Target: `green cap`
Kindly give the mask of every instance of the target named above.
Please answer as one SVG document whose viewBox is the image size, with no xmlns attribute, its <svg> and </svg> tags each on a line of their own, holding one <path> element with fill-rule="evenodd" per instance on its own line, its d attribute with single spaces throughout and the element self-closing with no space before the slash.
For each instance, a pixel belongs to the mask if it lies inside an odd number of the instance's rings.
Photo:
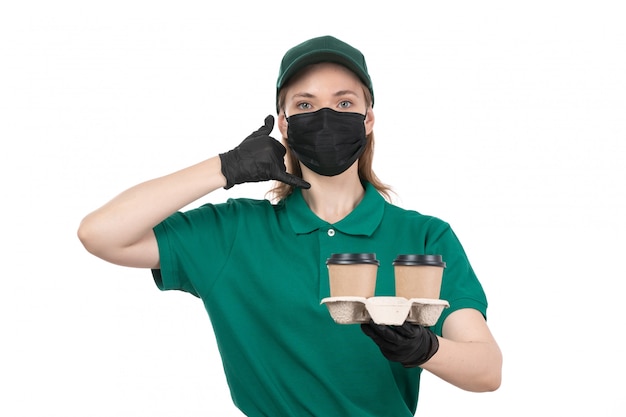
<svg viewBox="0 0 626 417">
<path fill-rule="evenodd" d="M 324 62 L 331 62 L 343 65 L 355 73 L 368 88 L 372 97 L 372 106 L 374 97 L 372 83 L 367 68 L 364 56 L 360 51 L 348 44 L 338 39 L 331 36 L 323 36 L 308 40 L 292 48 L 286 52 L 281 62 L 277 83 L 277 94 L 276 98 L 278 107 L 278 92 L 285 85 L 289 79 L 306 66 L 309 65 Z"/>
</svg>

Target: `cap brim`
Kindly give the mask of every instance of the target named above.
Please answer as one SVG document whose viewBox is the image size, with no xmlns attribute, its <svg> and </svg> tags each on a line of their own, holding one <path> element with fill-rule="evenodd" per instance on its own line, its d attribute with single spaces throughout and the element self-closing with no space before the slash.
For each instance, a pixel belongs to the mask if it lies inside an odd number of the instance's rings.
<svg viewBox="0 0 626 417">
<path fill-rule="evenodd" d="M 338 53 L 334 50 L 317 50 L 303 55 L 289 65 L 284 71 L 282 75 L 277 82 L 277 88 L 280 89 L 295 75 L 304 68 L 309 65 L 326 62 L 336 63 L 344 66 L 356 74 L 363 83 L 369 88 L 371 88 L 369 79 L 362 71 L 359 65 L 356 63 L 349 57 Z"/>
</svg>

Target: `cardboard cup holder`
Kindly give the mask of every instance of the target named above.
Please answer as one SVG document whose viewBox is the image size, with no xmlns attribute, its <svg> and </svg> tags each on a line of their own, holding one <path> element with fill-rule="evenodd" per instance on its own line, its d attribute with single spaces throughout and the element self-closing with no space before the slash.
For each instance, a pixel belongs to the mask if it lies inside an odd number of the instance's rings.
<svg viewBox="0 0 626 417">
<path fill-rule="evenodd" d="M 402 325 L 405 321 L 428 327 L 434 325 L 441 315 L 443 309 L 449 307 L 449 303 L 445 300 L 418 298 L 407 299 L 402 297 L 378 296 L 368 298 L 348 296 L 328 297 L 321 300 L 321 304 L 325 304 L 333 320 L 339 324 L 349 324 L 366 323 L 372 320 L 377 324 L 394 325 Z"/>
</svg>

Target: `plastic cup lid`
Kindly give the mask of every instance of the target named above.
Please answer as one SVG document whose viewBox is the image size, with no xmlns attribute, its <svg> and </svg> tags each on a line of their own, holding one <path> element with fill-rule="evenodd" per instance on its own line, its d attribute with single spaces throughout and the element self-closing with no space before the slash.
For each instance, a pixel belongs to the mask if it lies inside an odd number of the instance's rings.
<svg viewBox="0 0 626 417">
<path fill-rule="evenodd" d="M 344 265 L 355 264 L 370 264 L 379 265 L 380 263 L 376 258 L 376 253 L 336 253 L 331 255 L 326 261 L 326 264 L 340 264 Z"/>
<path fill-rule="evenodd" d="M 409 254 L 404 254 L 402 255 L 398 255 L 394 261 L 393 260 L 393 265 L 410 266 L 434 266 L 446 268 L 446 263 L 442 259 L 442 255 L 431 255 Z"/>
</svg>

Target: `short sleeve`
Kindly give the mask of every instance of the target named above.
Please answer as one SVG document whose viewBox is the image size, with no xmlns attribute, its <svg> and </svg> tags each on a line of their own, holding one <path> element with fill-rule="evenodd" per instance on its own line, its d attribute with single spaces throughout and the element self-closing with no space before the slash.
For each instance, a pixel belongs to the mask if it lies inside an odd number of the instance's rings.
<svg viewBox="0 0 626 417">
<path fill-rule="evenodd" d="M 153 229 L 157 240 L 160 260 L 160 269 L 151 271 L 158 288 L 162 290 L 179 290 L 187 292 L 198 297 L 203 293 L 209 290 L 228 257 L 236 235 L 238 214 L 237 204 L 230 200 L 226 203 L 217 205 L 208 204 L 186 212 L 176 212 Z"/>
<path fill-rule="evenodd" d="M 446 264 L 444 271 L 441 292 L 441 299 L 449 301 L 450 307 L 443 310 L 441 317 L 435 327 L 435 332 L 441 336 L 443 323 L 447 317 L 455 311 L 466 308 L 471 308 L 479 311 L 486 319 L 487 307 L 487 301 L 485 293 L 469 261 L 465 251 L 457 236 L 448 223 L 440 221 L 429 238 L 426 246 L 428 253 L 441 254 Z"/>
</svg>

